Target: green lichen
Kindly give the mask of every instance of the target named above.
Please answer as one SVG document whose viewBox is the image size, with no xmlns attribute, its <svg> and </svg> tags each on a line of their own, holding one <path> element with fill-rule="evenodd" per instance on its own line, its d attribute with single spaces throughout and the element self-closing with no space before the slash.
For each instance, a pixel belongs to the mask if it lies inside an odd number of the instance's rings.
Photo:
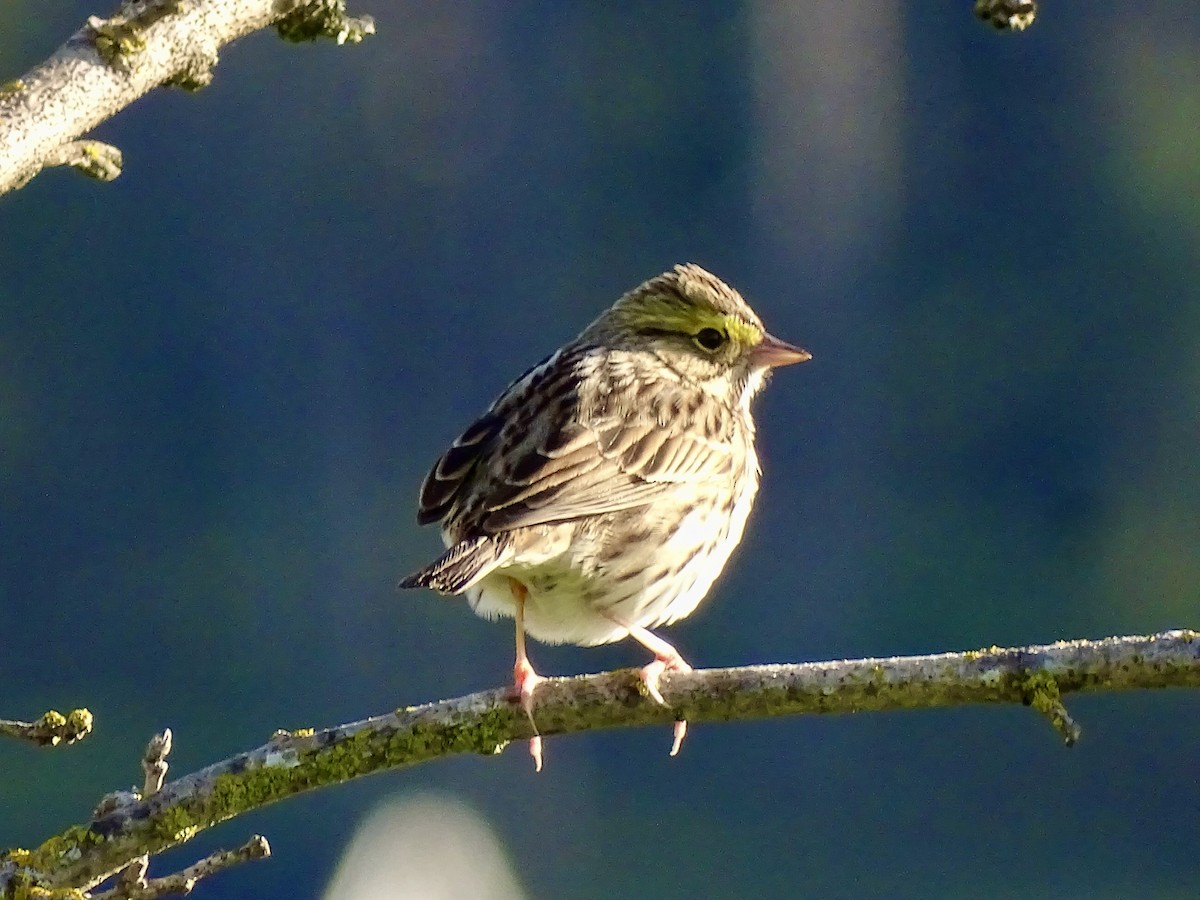
<svg viewBox="0 0 1200 900">
<path fill-rule="evenodd" d="M 1057 679 L 1051 674 L 1043 670 L 1032 673 L 1023 669 L 1017 676 L 1018 682 L 1017 686 L 1023 703 L 1033 708 L 1046 717 L 1063 738 L 1067 746 L 1074 746 L 1080 735 L 1080 729 L 1068 713 L 1062 701 L 1061 692 Z"/>
<path fill-rule="evenodd" d="M 508 711 L 495 707 L 483 713 L 470 723 L 446 725 L 448 749 L 458 750 L 488 755 L 496 754 L 511 738 L 511 719 Z"/>
<path fill-rule="evenodd" d="M 55 710 L 47 710 L 33 725 L 33 731 L 38 737 L 38 742 L 43 745 L 55 746 L 61 743 L 71 744 L 83 738 L 91 732 L 93 725 L 93 715 L 86 709 L 76 709 L 66 716 Z"/>
<path fill-rule="evenodd" d="M 1035 0 L 976 0 L 974 10 L 976 16 L 999 31 L 1023 31 L 1035 22 L 1038 11 L 1038 6 Z"/>
<path fill-rule="evenodd" d="M 213 822 L 204 821 L 182 803 L 166 808 L 153 819 L 152 836 L 167 846 L 186 841 Z"/>
<path fill-rule="evenodd" d="M 0 97 L 16 94 L 25 89 L 26 84 L 21 78 L 16 78 L 0 84 Z"/>
<path fill-rule="evenodd" d="M 47 731 L 57 731 L 63 728 L 67 723 L 67 718 L 56 710 L 51 709 L 44 713 L 34 724 L 36 728 Z"/>
<path fill-rule="evenodd" d="M 128 58 L 136 55 L 145 49 L 146 43 L 142 30 L 135 21 L 129 21 L 119 18 L 103 20 L 93 16 L 88 22 L 96 49 L 100 56 L 110 65 L 122 68 L 128 68 Z"/>
<path fill-rule="evenodd" d="M 88 894 L 81 890 L 72 888 L 47 888 L 37 883 L 34 874 L 27 872 L 14 873 L 8 885 L 8 891 L 5 896 L 14 900 L 88 900 Z"/>
<path fill-rule="evenodd" d="M 67 717 L 67 726 L 71 731 L 79 733 L 86 733 L 92 730 L 94 723 L 94 715 L 86 708 L 78 708 L 73 710 Z"/>
<path fill-rule="evenodd" d="M 184 11 L 188 0 L 159 0 L 143 6 L 136 15 L 128 16 L 120 13 L 107 20 L 94 16 L 88 18 L 87 25 L 98 53 L 109 65 L 128 71 L 131 59 L 146 49 L 145 30 L 167 16 Z"/>
<path fill-rule="evenodd" d="M 310 0 L 293 12 L 281 18 L 275 26 L 282 39 L 291 42 L 307 42 L 326 37 L 334 39 L 338 44 L 361 42 L 365 36 L 376 33 L 374 21 L 370 16 L 352 17 L 347 14 L 345 0 Z"/>
<path fill-rule="evenodd" d="M 72 879 L 100 874 L 99 868 L 130 850 L 153 853 L 189 840 L 202 830 L 227 819 L 307 790 L 339 783 L 367 773 L 411 764 L 439 755 L 465 752 L 498 753 L 511 735 L 513 711 L 501 706 L 470 715 L 469 721 L 445 723 L 419 720 L 393 730 L 370 728 L 339 734 L 337 740 L 326 744 L 312 738 L 308 728 L 274 738 L 275 746 L 253 759 L 245 769 L 215 777 L 211 788 L 155 811 L 149 819 L 123 821 L 121 830 L 108 838 L 86 826 L 74 826 L 33 850 L 13 849 L 0 859 L 27 875 L 23 896 L 75 897 L 69 893 L 34 894 L 51 873 L 73 872 Z M 111 841 L 111 846 L 97 852 L 97 848 Z"/>
<path fill-rule="evenodd" d="M 296 791 L 294 769 L 275 766 L 264 766 L 236 774 L 221 775 L 216 779 L 208 799 L 206 812 L 213 822 L 224 820 L 247 810 L 282 799 Z"/>
<path fill-rule="evenodd" d="M 0 864 L 8 863 L 20 868 L 10 883 L 12 898 L 81 898 L 86 896 L 80 892 L 63 889 L 49 890 L 40 885 L 44 874 L 57 871 L 65 861 L 69 862 L 77 859 L 87 851 L 103 842 L 103 838 L 85 826 L 76 825 L 69 828 L 61 834 L 50 838 L 34 850 L 19 848 L 13 849 L 0 856 Z"/>
<path fill-rule="evenodd" d="M 89 895 L 81 890 L 72 888 L 58 889 L 47 888 L 29 881 L 28 875 L 22 884 L 20 877 L 14 879 L 10 884 L 12 891 L 10 895 L 14 900 L 88 900 Z"/>
<path fill-rule="evenodd" d="M 271 803 L 307 789 L 338 783 L 373 770 L 399 765 L 410 760 L 407 747 L 395 737 L 381 742 L 379 735 L 364 728 L 328 747 L 314 748 L 300 753 L 280 753 L 277 762 L 258 765 L 240 772 L 218 776 L 203 802 L 203 822 L 193 815 L 180 811 L 164 829 L 167 833 L 187 827 L 209 825 L 232 817 L 247 810 Z M 295 732 L 291 737 L 304 738 L 303 732 Z"/>
</svg>

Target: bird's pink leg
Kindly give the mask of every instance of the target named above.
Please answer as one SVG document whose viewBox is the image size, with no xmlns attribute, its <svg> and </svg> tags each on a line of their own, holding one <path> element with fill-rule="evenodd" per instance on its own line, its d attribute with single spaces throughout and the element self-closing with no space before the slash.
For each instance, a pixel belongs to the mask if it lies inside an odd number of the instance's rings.
<svg viewBox="0 0 1200 900">
<path fill-rule="evenodd" d="M 535 733 L 530 740 L 529 749 L 535 763 L 535 770 L 540 772 L 542 768 L 542 740 L 533 717 L 533 696 L 537 685 L 545 679 L 535 671 L 526 653 L 524 622 L 524 606 L 528 596 L 528 590 L 525 585 L 513 578 L 508 578 L 515 603 L 515 631 L 516 659 L 514 667 L 514 678 L 516 694 L 532 725 Z"/>
<path fill-rule="evenodd" d="M 626 630 L 628 635 L 654 653 L 655 659 L 640 670 L 640 675 L 648 693 L 655 701 L 664 706 L 670 706 L 665 701 L 659 688 L 659 682 L 662 674 L 667 671 L 690 672 L 692 668 L 671 644 L 644 628 L 617 621 Z M 675 721 L 673 744 L 669 755 L 674 756 L 678 754 L 687 731 L 687 720 Z"/>
</svg>

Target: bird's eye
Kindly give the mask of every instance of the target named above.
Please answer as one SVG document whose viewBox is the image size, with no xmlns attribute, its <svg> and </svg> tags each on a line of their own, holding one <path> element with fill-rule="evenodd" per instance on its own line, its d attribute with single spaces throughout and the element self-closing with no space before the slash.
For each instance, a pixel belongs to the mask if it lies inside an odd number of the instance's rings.
<svg viewBox="0 0 1200 900">
<path fill-rule="evenodd" d="M 725 343 L 727 339 L 725 334 L 716 328 L 706 327 L 697 332 L 693 338 L 696 344 L 702 349 L 708 352 L 714 352 L 720 349 Z"/>
</svg>

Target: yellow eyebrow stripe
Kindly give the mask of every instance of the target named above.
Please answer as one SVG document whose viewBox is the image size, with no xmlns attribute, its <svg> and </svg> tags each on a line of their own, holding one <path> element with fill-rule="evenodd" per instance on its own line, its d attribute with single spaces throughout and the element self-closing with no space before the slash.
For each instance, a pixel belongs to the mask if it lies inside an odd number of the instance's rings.
<svg viewBox="0 0 1200 900">
<path fill-rule="evenodd" d="M 645 298 L 639 306 L 629 311 L 629 322 L 635 328 L 648 328 L 667 329 L 686 334 L 693 334 L 706 327 L 715 328 L 725 333 L 735 342 L 744 346 L 755 346 L 762 341 L 762 332 L 756 327 L 736 316 L 713 310 L 694 307 L 681 307 L 678 302 L 666 297 Z"/>
</svg>

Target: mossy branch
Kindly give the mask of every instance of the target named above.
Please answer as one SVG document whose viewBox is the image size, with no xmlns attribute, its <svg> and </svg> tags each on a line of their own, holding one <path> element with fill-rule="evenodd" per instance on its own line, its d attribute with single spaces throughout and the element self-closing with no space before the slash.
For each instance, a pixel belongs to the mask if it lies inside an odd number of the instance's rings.
<svg viewBox="0 0 1200 900">
<path fill-rule="evenodd" d="M 344 0 L 130 0 L 107 20 L 94 16 L 46 61 L 25 75 L 0 85 L 0 194 L 19 188 L 48 166 L 69 165 L 104 181 L 119 176 L 123 157 L 116 147 L 80 138 L 154 88 L 169 85 L 195 91 L 209 83 L 222 46 L 271 25 L 288 41 L 306 41 L 328 36 L 339 43 L 356 42 L 375 31 L 372 18 L 348 16 Z"/>
<path fill-rule="evenodd" d="M 548 679 L 536 691 L 536 720 L 543 736 L 670 722 L 685 717 L 694 723 L 792 715 L 942 707 L 990 703 L 1021 703 L 1044 713 L 1069 743 L 1079 735 L 1060 699 L 1068 693 L 1200 686 L 1200 632 L 1172 631 L 1148 637 L 1133 636 L 1007 649 L 996 648 L 934 655 L 701 670 L 663 675 L 661 689 L 670 709 L 648 699 L 636 671 Z M 460 753 L 496 754 L 512 741 L 533 736 L 530 722 L 506 689 L 498 689 L 403 709 L 361 721 L 319 731 L 277 732 L 266 744 L 169 783 L 146 798 L 133 793 L 109 795 L 89 823 L 72 827 L 31 851 L 15 850 L 0 857 L 0 897 L 13 896 L 16 884 L 63 892 L 88 890 L 141 856 L 179 845 L 212 825 L 299 793 L 370 774 Z"/>
<path fill-rule="evenodd" d="M 26 722 L 0 719 L 0 734 L 29 742 L 41 746 L 56 746 L 60 744 L 68 745 L 81 740 L 91 733 L 93 726 L 93 714 L 85 708 L 73 710 L 65 716 L 56 710 L 49 710 L 33 722 Z"/>
</svg>

